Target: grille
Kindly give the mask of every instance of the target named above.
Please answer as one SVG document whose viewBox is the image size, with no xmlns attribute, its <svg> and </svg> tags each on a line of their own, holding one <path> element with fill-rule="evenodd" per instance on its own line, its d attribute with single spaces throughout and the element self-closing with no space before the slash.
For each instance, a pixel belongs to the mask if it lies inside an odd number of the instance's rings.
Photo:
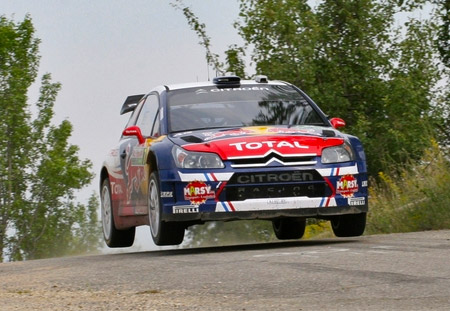
<svg viewBox="0 0 450 311">
<path fill-rule="evenodd" d="M 294 184 L 276 185 L 230 186 L 226 187 L 226 200 L 231 201 L 241 201 L 247 199 L 272 198 L 295 197 L 305 196 L 308 197 L 325 197 L 331 195 L 331 191 L 326 183 L 314 183 L 312 184 Z"/>
<path fill-rule="evenodd" d="M 238 173 L 234 174 L 227 184 L 224 193 L 226 200 L 233 201 L 241 201 L 247 199 L 270 198 L 295 197 L 303 196 L 310 197 L 323 197 L 330 196 L 332 192 L 328 185 L 317 171 L 313 170 L 298 170 L 296 171 L 280 171 L 257 173 Z"/>
<path fill-rule="evenodd" d="M 239 173 L 235 173 L 229 181 L 228 185 L 238 184 L 237 185 L 249 184 L 280 183 L 289 183 L 321 181 L 322 182 L 324 181 L 321 175 L 315 170 L 292 170 L 288 171 L 277 171 L 259 172 Z"/>
</svg>

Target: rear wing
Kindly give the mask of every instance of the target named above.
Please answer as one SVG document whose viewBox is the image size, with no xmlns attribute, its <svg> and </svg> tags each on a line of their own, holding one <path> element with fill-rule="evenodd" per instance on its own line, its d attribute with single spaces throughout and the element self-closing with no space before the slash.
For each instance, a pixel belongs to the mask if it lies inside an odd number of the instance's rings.
<svg viewBox="0 0 450 311">
<path fill-rule="evenodd" d="M 122 106 L 120 113 L 120 115 L 122 115 L 131 111 L 135 111 L 134 110 L 137 106 L 139 102 L 145 95 L 146 94 L 141 94 L 139 95 L 132 95 L 127 97 L 123 105 Z"/>
</svg>

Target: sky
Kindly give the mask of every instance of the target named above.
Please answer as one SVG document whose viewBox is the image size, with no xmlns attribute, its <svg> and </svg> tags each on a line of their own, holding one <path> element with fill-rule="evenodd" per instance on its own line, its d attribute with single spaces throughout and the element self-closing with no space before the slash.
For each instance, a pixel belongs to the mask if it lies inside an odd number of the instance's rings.
<svg viewBox="0 0 450 311">
<path fill-rule="evenodd" d="M 71 122 L 74 128 L 70 142 L 80 147 L 79 155 L 81 159 L 91 159 L 96 176 L 91 185 L 77 194 L 78 201 L 85 204 L 90 194 L 95 190 L 98 194 L 99 174 L 103 160 L 108 151 L 116 145 L 130 115 L 119 116 L 119 112 L 122 104 L 127 96 L 146 93 L 158 85 L 208 80 L 208 73 L 204 51 L 195 32 L 190 29 L 182 12 L 173 8 L 168 0 L 71 0 L 0 0 L 0 14 L 17 22 L 22 21 L 27 13 L 31 16 L 35 30 L 35 36 L 40 39 L 40 68 L 37 82 L 29 90 L 29 102 L 31 106 L 38 100 L 40 80 L 44 73 L 51 73 L 53 81 L 62 83 L 62 88 L 56 100 L 54 125 L 66 119 Z M 221 55 L 224 62 L 223 52 L 232 44 L 242 45 L 242 40 L 231 24 L 238 19 L 239 5 L 237 0 L 185 0 L 199 19 L 206 24 L 206 30 L 211 39 L 212 51 Z M 137 249 L 154 249 L 148 226 L 138 228 Z M 210 69 L 210 77 L 214 74 Z"/>
</svg>

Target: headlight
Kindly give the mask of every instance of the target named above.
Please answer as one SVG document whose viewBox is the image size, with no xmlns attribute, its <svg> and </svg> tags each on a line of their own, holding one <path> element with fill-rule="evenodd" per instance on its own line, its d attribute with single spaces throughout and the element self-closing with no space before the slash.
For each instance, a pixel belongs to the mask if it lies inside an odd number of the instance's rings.
<svg viewBox="0 0 450 311">
<path fill-rule="evenodd" d="M 322 150 L 321 162 L 324 164 L 327 164 L 354 161 L 354 157 L 353 152 L 351 148 L 348 144 L 344 143 L 344 144 L 337 146 L 326 148 Z"/>
<path fill-rule="evenodd" d="M 190 152 L 183 149 L 179 147 L 175 146 L 172 150 L 172 154 L 177 167 L 181 168 L 192 169 L 199 169 L 220 168 L 224 168 L 224 165 L 219 156 L 213 153 Z"/>
</svg>

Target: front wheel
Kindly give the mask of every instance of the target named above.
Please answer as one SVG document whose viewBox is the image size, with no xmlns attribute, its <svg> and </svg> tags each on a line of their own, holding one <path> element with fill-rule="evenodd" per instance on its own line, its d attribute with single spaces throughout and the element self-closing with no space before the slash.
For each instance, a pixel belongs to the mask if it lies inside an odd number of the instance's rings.
<svg viewBox="0 0 450 311">
<path fill-rule="evenodd" d="M 283 218 L 281 219 L 276 219 L 272 221 L 274 232 L 277 238 L 281 240 L 294 239 L 299 239 L 303 237 L 305 231 L 306 223 L 306 219 L 300 218 Z"/>
<path fill-rule="evenodd" d="M 153 172 L 150 176 L 148 190 L 148 202 L 150 231 L 154 242 L 157 245 L 176 245 L 181 244 L 184 238 L 185 228 L 182 223 L 164 222 L 161 220 L 162 212 L 162 205 L 160 195 L 160 191 L 159 180 L 157 172 Z"/>
<path fill-rule="evenodd" d="M 337 237 L 346 237 L 361 236 L 364 232 L 366 224 L 366 213 L 361 213 L 359 214 L 352 214 L 336 216 L 331 219 L 332 230 Z"/>
<path fill-rule="evenodd" d="M 105 243 L 106 243 L 108 247 L 114 248 L 119 247 L 128 247 L 132 246 L 134 241 L 135 235 L 135 227 L 130 228 L 125 230 L 117 230 L 115 226 L 114 219 L 112 204 L 110 185 L 109 179 L 107 178 L 102 182 L 101 193 L 101 208 L 102 226 Z"/>
</svg>

